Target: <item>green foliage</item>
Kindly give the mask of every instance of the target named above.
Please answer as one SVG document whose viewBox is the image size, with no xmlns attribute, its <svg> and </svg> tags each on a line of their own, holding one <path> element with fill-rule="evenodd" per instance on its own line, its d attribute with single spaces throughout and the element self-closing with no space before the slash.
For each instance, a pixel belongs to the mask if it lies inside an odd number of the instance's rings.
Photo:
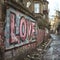
<svg viewBox="0 0 60 60">
<path fill-rule="evenodd" d="M 44 29 L 45 28 L 50 29 L 50 23 L 47 21 L 43 19 L 39 21 L 38 22 L 38 26 L 40 29 Z"/>
</svg>

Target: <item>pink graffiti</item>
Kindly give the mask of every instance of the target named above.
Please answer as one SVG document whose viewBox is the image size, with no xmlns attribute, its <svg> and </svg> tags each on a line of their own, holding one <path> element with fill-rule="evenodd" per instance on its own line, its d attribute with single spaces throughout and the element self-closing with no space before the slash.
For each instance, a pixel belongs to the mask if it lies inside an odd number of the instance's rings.
<svg viewBox="0 0 60 60">
<path fill-rule="evenodd" d="M 16 14 L 15 16 L 12 12 L 10 15 L 10 26 L 11 34 L 10 39 L 10 43 L 19 42 L 19 40 L 25 41 L 28 36 L 29 41 L 30 39 L 30 38 L 34 36 L 35 28 L 35 22 L 33 22 L 29 20 L 27 20 L 24 16 L 20 18 L 20 23 L 19 28 L 18 32 L 19 30 L 19 34 L 18 34 L 20 38 L 20 39 L 17 38 L 15 32 L 15 28 L 18 28 L 14 26 L 17 24 L 15 23 L 16 19 L 15 20 L 16 16 Z"/>
<path fill-rule="evenodd" d="M 27 30 L 26 21 L 24 17 L 22 17 L 20 21 L 20 36 L 22 39 L 23 40 L 27 39 L 26 38 L 26 30 L 27 32 L 26 28 Z M 24 31 L 23 32 L 23 30 L 24 30 Z"/>
<path fill-rule="evenodd" d="M 10 25 L 11 34 L 10 43 L 16 42 L 15 41 L 14 36 L 15 38 L 14 34 L 14 30 L 15 24 L 14 25 L 15 17 L 15 16 L 12 12 L 10 16 L 11 26 Z"/>
</svg>

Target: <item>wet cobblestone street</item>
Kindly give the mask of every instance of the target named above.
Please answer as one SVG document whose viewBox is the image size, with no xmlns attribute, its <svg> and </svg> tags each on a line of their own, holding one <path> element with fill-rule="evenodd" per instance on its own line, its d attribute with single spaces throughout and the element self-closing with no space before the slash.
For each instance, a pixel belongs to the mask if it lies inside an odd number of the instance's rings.
<svg viewBox="0 0 60 60">
<path fill-rule="evenodd" d="M 52 44 L 51 42 L 50 47 L 44 55 L 43 60 L 60 60 L 60 36 L 59 35 L 55 35 L 51 34 L 52 38 Z"/>
<path fill-rule="evenodd" d="M 27 60 L 60 60 L 60 36 L 59 35 L 51 34 L 52 40 L 52 41 L 49 47 L 42 52 L 42 51 L 41 47 L 36 50 L 38 51 L 34 52 L 33 53 L 30 57 L 30 55 L 28 55 L 28 59 L 24 59 Z"/>
</svg>

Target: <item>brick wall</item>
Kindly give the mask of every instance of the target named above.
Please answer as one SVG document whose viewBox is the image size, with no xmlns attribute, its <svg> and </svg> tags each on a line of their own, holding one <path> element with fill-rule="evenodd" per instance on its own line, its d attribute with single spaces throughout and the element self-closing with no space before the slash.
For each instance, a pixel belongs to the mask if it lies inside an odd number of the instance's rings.
<svg viewBox="0 0 60 60">
<path fill-rule="evenodd" d="M 2 9 L 2 5 L 0 3 L 0 33 L 2 36 L 3 32 L 3 25 L 4 21 L 3 23 L 2 12 L 3 14 Z"/>
<path fill-rule="evenodd" d="M 37 43 L 38 45 L 43 42 L 44 38 L 44 35 L 45 31 L 40 29 L 38 30 L 37 39 Z"/>
<path fill-rule="evenodd" d="M 23 60 L 23 59 L 26 55 L 31 53 L 36 46 L 36 43 L 32 43 L 34 44 L 30 44 L 20 47 L 19 48 L 8 51 L 5 52 L 5 60 L 12 60 L 15 59 L 13 60 L 17 59 L 16 60 L 20 59 Z"/>
<path fill-rule="evenodd" d="M 23 46 L 12 50 L 8 51 L 5 52 L 5 60 L 7 60 L 12 59 L 10 60 L 15 59 L 19 60 L 17 59 L 23 59 L 21 58 L 26 56 L 26 55 L 31 53 L 31 51 L 33 51 L 36 46 L 41 44 L 43 42 L 44 36 L 44 30 L 40 30 L 42 29 L 38 30 L 37 38 L 37 42 Z"/>
<path fill-rule="evenodd" d="M 34 48 L 42 42 L 43 42 L 44 36 L 44 30 L 40 30 L 42 29 L 38 30 L 37 37 L 37 42 L 32 43 L 27 45 L 25 45 L 21 47 L 15 48 L 11 50 L 7 51 L 5 51 L 5 60 L 13 60 L 14 59 L 15 60 L 16 57 L 16 60 L 18 60 L 18 58 L 21 58 L 21 60 L 22 60 L 22 56 L 23 57 L 30 53 Z M 2 20 L 2 8 L 0 4 L 0 34 L 1 32 L 5 32 L 3 30 L 4 25 L 3 27 L 4 22 Z M 4 33 L 2 33 L 2 34 L 3 34 Z"/>
</svg>

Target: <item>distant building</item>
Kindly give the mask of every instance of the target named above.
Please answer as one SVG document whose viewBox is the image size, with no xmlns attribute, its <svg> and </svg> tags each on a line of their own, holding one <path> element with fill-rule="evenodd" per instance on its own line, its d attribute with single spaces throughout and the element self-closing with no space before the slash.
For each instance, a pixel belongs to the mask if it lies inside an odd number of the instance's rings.
<svg viewBox="0 0 60 60">
<path fill-rule="evenodd" d="M 49 19 L 50 25 L 51 26 L 50 29 L 51 33 L 55 32 L 55 26 L 54 28 L 55 24 L 54 19 Z"/>
<path fill-rule="evenodd" d="M 60 11 L 56 11 L 56 13 L 54 19 L 54 24 L 55 22 L 54 27 L 56 31 L 60 23 Z"/>
</svg>

